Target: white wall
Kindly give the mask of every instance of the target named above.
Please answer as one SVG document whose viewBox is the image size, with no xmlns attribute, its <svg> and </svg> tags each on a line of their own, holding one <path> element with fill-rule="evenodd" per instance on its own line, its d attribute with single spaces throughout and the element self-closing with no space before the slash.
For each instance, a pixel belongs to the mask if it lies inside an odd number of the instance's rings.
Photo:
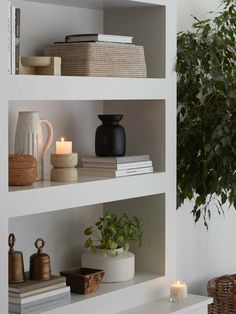
<svg viewBox="0 0 236 314">
<path fill-rule="evenodd" d="M 177 212 L 177 274 L 178 278 L 186 280 L 189 284 L 190 292 L 202 294 L 206 294 L 206 289 L 207 281 L 212 277 L 225 274 L 236 273 L 236 266 L 235 262 L 236 258 L 235 240 L 236 236 L 236 211 L 233 209 L 225 209 L 225 217 L 219 217 L 214 208 L 212 209 L 215 213 L 212 218 L 209 225 L 209 231 L 206 231 L 201 221 L 196 226 L 190 213 L 194 205 L 187 201 Z M 187 29 L 191 26 L 192 22 L 191 14 L 203 18 L 207 17 L 205 13 L 218 8 L 219 0 L 178 0 L 178 31 L 183 31 Z"/>
<path fill-rule="evenodd" d="M 178 23 L 177 27 L 178 31 L 183 31 L 191 27 L 193 20 L 192 15 L 202 18 L 206 18 L 208 12 L 217 10 L 218 6 L 219 6 L 220 0 L 197 0 L 199 1 L 193 0 L 177 0 L 178 6 Z"/>
</svg>

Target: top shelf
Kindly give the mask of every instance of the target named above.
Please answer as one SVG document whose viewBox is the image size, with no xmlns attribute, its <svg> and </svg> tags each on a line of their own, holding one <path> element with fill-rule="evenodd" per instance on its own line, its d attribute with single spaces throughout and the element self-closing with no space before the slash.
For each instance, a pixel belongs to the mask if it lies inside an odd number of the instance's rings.
<svg viewBox="0 0 236 314">
<path fill-rule="evenodd" d="M 23 1 L 37 2 L 51 4 L 68 6 L 99 10 L 117 8 L 138 7 L 143 7 L 159 5 L 165 5 L 167 1 L 168 0 L 25 0 Z"/>
</svg>

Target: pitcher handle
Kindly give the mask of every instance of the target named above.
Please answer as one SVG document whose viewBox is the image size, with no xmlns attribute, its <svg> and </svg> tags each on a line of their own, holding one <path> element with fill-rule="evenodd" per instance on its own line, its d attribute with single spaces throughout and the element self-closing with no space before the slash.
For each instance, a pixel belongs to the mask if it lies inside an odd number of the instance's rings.
<svg viewBox="0 0 236 314">
<path fill-rule="evenodd" d="M 51 123 L 47 120 L 40 120 L 41 124 L 45 124 L 47 128 L 48 134 L 48 136 L 45 144 L 43 148 L 43 155 L 44 155 L 51 145 L 53 137 L 53 128 Z"/>
</svg>

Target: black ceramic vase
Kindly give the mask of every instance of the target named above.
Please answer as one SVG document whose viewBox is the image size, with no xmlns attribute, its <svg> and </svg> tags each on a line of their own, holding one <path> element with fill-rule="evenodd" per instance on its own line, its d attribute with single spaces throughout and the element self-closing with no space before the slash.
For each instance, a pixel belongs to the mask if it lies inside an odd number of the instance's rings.
<svg viewBox="0 0 236 314">
<path fill-rule="evenodd" d="M 126 147 L 126 137 L 125 130 L 123 126 L 119 125 L 120 120 L 123 118 L 123 115 L 98 115 L 99 119 L 102 121 L 102 125 L 98 126 L 96 131 L 95 142 L 95 152 L 97 156 L 102 157 L 114 157 L 112 156 L 119 157 L 125 155 Z"/>
</svg>

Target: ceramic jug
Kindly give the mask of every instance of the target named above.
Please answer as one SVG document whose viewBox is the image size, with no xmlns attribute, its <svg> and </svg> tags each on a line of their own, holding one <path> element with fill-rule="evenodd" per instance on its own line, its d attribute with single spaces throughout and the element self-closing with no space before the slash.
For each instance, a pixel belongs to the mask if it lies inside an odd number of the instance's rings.
<svg viewBox="0 0 236 314">
<path fill-rule="evenodd" d="M 53 129 L 51 124 L 49 121 L 40 119 L 38 112 L 34 111 L 23 111 L 18 113 L 18 117 L 15 140 L 15 153 L 22 153 L 32 155 L 37 159 L 38 163 L 38 173 L 37 180 L 44 180 L 44 156 L 46 152 L 49 148 L 52 142 L 53 134 Z M 42 124 L 46 125 L 48 133 L 47 139 L 44 145 L 42 128 Z"/>
</svg>

